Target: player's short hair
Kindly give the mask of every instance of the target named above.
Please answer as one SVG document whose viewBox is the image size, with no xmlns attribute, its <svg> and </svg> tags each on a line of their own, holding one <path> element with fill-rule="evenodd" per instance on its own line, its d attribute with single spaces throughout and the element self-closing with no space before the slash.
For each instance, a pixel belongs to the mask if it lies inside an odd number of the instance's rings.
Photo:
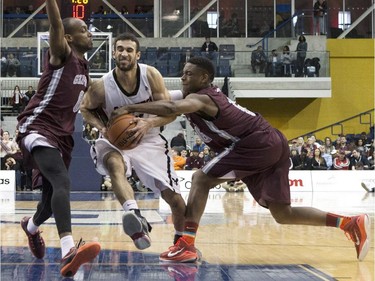
<svg viewBox="0 0 375 281">
<path fill-rule="evenodd" d="M 215 69 L 213 63 L 208 59 L 204 57 L 203 57 L 195 56 L 197 57 L 193 57 L 188 60 L 188 63 L 194 64 L 195 65 L 207 72 L 209 75 L 211 82 L 214 80 L 215 74 Z"/>
<path fill-rule="evenodd" d="M 119 41 L 128 40 L 132 41 L 136 43 L 136 51 L 137 53 L 140 49 L 140 44 L 138 39 L 134 34 L 130 33 L 122 33 L 117 36 L 114 41 L 114 46 L 116 46 L 116 43 Z"/>
</svg>

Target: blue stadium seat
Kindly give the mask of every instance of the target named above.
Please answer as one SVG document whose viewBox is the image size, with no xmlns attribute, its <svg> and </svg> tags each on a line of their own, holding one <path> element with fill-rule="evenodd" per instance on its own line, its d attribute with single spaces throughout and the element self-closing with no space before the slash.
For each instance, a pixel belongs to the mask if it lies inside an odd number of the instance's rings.
<svg viewBox="0 0 375 281">
<path fill-rule="evenodd" d="M 168 48 L 162 47 L 161 46 L 158 50 L 158 58 L 159 62 L 161 60 L 168 60 L 169 57 Z"/>
<path fill-rule="evenodd" d="M 180 62 L 181 58 L 181 49 L 178 47 L 171 47 L 169 50 L 169 61 L 175 61 Z"/>
<path fill-rule="evenodd" d="M 223 59 L 228 59 L 233 60 L 235 57 L 235 45 L 233 44 L 220 44 L 219 47 L 219 57 Z"/>
<path fill-rule="evenodd" d="M 146 60 L 151 61 L 156 61 L 157 59 L 158 54 L 157 51 L 157 47 L 148 47 L 146 50 Z"/>
<path fill-rule="evenodd" d="M 162 76 L 167 76 L 168 74 L 168 62 L 166 61 L 158 61 L 156 65 L 157 70 L 158 69 Z"/>
<path fill-rule="evenodd" d="M 168 76 L 171 77 L 179 77 L 180 75 L 180 63 L 178 62 L 173 61 L 169 61 Z"/>
<path fill-rule="evenodd" d="M 230 77 L 231 75 L 231 66 L 229 65 L 219 65 L 217 68 L 217 75 L 215 76 L 220 77 Z"/>
</svg>

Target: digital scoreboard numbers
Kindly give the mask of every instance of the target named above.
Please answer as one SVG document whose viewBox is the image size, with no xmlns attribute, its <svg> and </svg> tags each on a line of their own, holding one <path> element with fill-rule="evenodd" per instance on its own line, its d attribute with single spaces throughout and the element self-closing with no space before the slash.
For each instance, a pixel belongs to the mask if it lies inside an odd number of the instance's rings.
<svg viewBox="0 0 375 281">
<path fill-rule="evenodd" d="M 90 13 L 89 12 L 89 8 L 88 3 L 89 5 L 89 0 L 71 0 L 72 5 L 71 16 L 71 17 L 78 18 L 84 20 L 86 20 Z"/>
<path fill-rule="evenodd" d="M 90 0 L 72 0 L 68 1 L 61 1 L 61 7 L 60 11 L 62 18 L 71 17 L 77 18 L 86 21 L 90 16 Z"/>
</svg>

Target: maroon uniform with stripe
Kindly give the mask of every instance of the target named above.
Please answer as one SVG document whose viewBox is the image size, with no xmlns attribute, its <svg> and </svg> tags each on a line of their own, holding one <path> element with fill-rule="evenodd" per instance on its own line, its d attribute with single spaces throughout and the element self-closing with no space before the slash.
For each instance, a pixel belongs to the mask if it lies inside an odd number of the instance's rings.
<svg viewBox="0 0 375 281">
<path fill-rule="evenodd" d="M 203 116 L 198 112 L 185 115 L 194 129 L 204 142 L 219 155 L 205 165 L 202 169 L 203 172 L 211 176 L 221 178 L 233 178 L 242 179 L 247 185 L 252 195 L 257 202 L 266 207 L 268 202 L 277 202 L 290 204 L 290 192 L 288 175 L 290 163 L 289 158 L 289 147 L 286 138 L 278 130 L 274 128 L 260 115 L 238 105 L 229 99 L 216 87 L 211 87 L 200 91 L 196 94 L 203 94 L 207 95 L 212 99 L 219 109 L 216 118 L 211 118 L 207 116 Z"/>
<path fill-rule="evenodd" d="M 46 63 L 44 70 L 39 82 L 37 92 L 32 98 L 23 112 L 18 117 L 18 125 L 19 133 L 18 142 L 22 148 L 22 138 L 31 133 L 37 133 L 46 137 L 50 143 L 61 151 L 65 164 L 69 166 L 71 156 L 71 152 L 74 144 L 72 136 L 74 129 L 74 123 L 84 93 L 88 86 L 89 78 L 88 62 L 77 57 L 74 52 L 71 52 L 64 65 L 59 67 L 49 64 L 49 55 L 47 54 Z"/>
</svg>

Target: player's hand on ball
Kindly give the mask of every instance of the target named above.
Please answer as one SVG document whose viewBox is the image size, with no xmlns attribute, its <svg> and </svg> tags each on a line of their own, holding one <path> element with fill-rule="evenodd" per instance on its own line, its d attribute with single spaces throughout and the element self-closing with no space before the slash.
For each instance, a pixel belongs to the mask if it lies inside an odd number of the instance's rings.
<svg viewBox="0 0 375 281">
<path fill-rule="evenodd" d="M 144 136 L 151 127 L 149 123 L 148 123 L 146 119 L 138 118 L 136 118 L 136 125 L 134 128 L 130 129 L 129 130 L 129 134 L 133 134 L 132 135 L 131 139 L 132 143 L 137 144 L 141 141 Z"/>
</svg>

